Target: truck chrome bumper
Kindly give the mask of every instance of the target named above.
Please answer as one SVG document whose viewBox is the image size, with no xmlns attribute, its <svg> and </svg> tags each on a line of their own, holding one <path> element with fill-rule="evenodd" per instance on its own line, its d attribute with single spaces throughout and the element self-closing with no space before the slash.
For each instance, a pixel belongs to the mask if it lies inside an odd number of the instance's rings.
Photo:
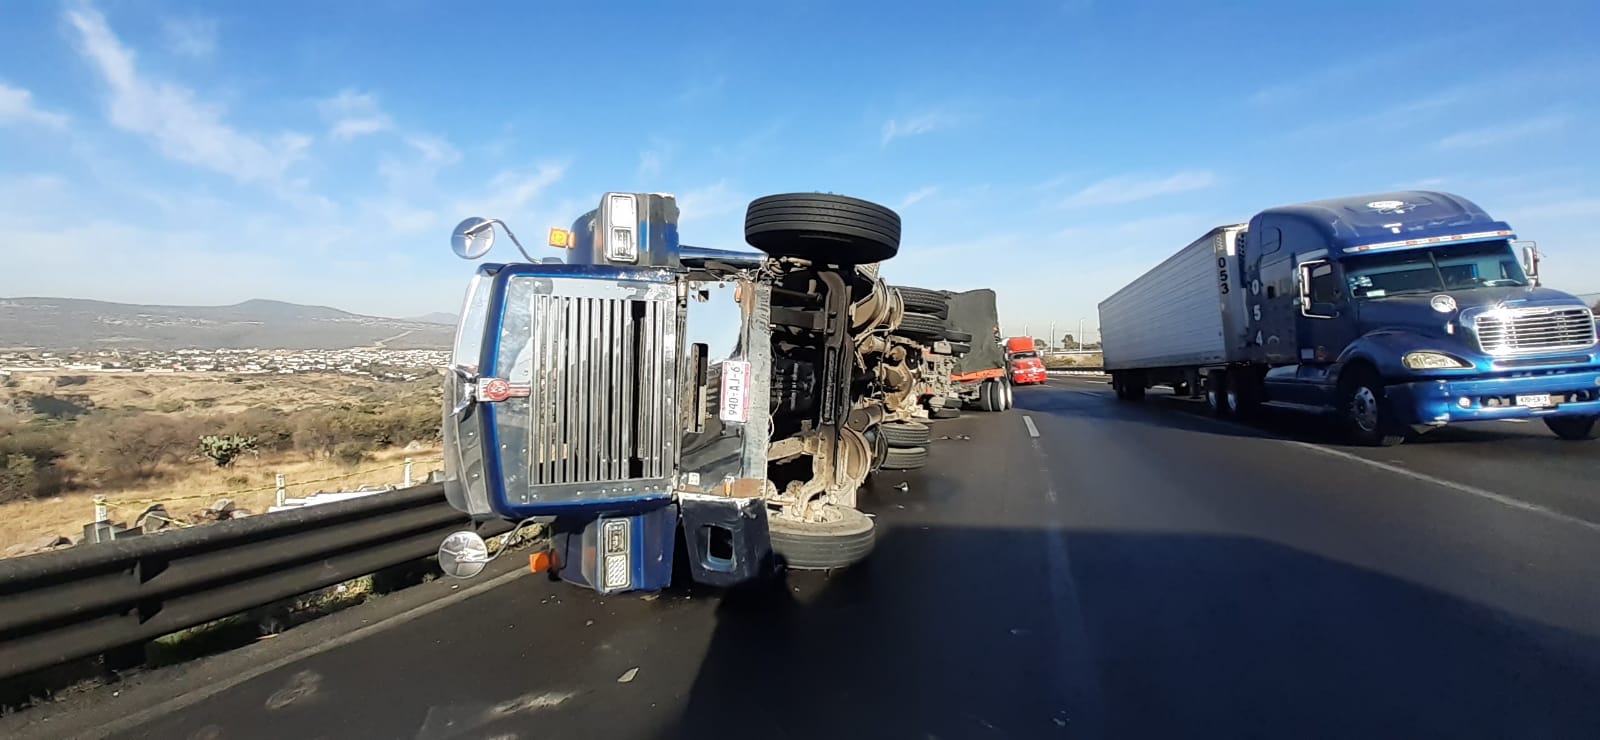
<svg viewBox="0 0 1600 740">
<path fill-rule="evenodd" d="M 1393 409 L 1404 423 L 1435 426 L 1464 421 L 1519 419 L 1553 416 L 1586 415 L 1600 414 L 1600 370 L 1540 376 L 1465 380 L 1431 380 L 1389 385 L 1386 390 Z M 1551 406 L 1519 405 L 1518 396 L 1533 396 L 1549 395 Z"/>
</svg>

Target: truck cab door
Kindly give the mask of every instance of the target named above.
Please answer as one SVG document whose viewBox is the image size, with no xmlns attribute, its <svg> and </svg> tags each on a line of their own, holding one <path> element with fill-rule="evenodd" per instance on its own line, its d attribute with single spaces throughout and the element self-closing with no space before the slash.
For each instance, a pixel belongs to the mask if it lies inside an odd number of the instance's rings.
<svg viewBox="0 0 1600 740">
<path fill-rule="evenodd" d="M 1297 264 L 1297 281 L 1299 303 L 1296 321 L 1300 369 L 1297 373 L 1299 380 L 1319 385 L 1326 385 L 1332 366 L 1347 345 L 1355 339 L 1355 316 L 1342 276 L 1342 270 L 1338 264 L 1325 259 L 1314 259 Z"/>
</svg>

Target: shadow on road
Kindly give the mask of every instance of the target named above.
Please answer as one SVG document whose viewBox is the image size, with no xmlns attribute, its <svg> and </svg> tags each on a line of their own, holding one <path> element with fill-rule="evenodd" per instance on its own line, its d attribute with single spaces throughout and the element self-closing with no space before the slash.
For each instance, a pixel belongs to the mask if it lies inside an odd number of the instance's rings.
<svg viewBox="0 0 1600 740">
<path fill-rule="evenodd" d="M 1592 737 L 1600 727 L 1600 642 L 1373 572 L 1254 539 L 1150 533 L 1071 532 L 909 526 L 886 530 L 872 561 L 832 577 L 798 573 L 773 590 L 728 594 L 717 610 L 716 633 L 691 688 L 682 718 L 664 737 L 1333 737 Z M 931 575 L 947 571 L 950 588 L 934 596 L 910 584 Z M 1062 548 L 1068 572 L 1053 571 L 1047 553 Z"/>
</svg>

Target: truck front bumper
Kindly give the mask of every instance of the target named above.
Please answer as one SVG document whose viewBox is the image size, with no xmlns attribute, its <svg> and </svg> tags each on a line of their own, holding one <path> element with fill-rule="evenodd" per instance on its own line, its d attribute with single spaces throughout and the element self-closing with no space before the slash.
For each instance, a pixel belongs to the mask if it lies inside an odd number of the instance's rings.
<svg viewBox="0 0 1600 740">
<path fill-rule="evenodd" d="M 1038 370 L 1034 371 L 1017 371 L 1012 374 L 1012 382 L 1015 384 L 1038 384 L 1046 382 L 1048 378 L 1047 372 L 1043 370 Z"/>
<path fill-rule="evenodd" d="M 1539 376 L 1456 380 L 1438 379 L 1391 385 L 1385 389 L 1392 407 L 1406 424 L 1436 426 L 1463 421 L 1518 419 L 1553 416 L 1600 415 L 1600 370 Z M 1530 406 L 1521 404 L 1518 397 L 1548 395 L 1550 406 Z"/>
</svg>

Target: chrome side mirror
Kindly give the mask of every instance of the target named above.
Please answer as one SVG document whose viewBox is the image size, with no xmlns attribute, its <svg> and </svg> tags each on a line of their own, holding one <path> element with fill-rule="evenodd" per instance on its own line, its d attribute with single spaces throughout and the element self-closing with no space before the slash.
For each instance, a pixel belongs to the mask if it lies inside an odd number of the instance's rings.
<svg viewBox="0 0 1600 740">
<path fill-rule="evenodd" d="M 452 249 L 457 256 L 469 260 L 476 260 L 486 255 L 494 243 L 494 226 L 498 225 L 505 230 L 524 258 L 530 263 L 536 262 L 525 250 L 513 233 L 504 223 L 496 219 L 487 219 L 479 217 L 469 217 L 458 224 L 452 233 L 451 242 Z"/>
<path fill-rule="evenodd" d="M 1526 276 L 1532 285 L 1539 286 L 1539 260 L 1536 242 L 1528 241 L 1517 242 L 1522 245 L 1523 268 Z"/>
<path fill-rule="evenodd" d="M 490 558 L 485 540 L 474 531 L 459 531 L 448 535 L 438 548 L 437 558 L 440 569 L 447 576 L 461 579 L 470 578 L 479 574 L 486 568 Z"/>
</svg>

